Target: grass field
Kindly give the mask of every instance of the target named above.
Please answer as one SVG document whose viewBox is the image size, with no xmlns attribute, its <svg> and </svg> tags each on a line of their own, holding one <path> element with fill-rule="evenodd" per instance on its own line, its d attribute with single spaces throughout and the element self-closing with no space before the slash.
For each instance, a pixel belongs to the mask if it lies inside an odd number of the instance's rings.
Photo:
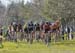
<svg viewBox="0 0 75 53">
<path fill-rule="evenodd" d="M 64 41 L 55 43 L 51 43 L 49 47 L 48 47 L 44 44 L 40 42 L 39 43 L 35 42 L 32 44 L 31 45 L 27 43 L 23 42 L 16 43 L 12 42 L 5 42 L 3 43 L 4 47 L 2 48 L 0 48 L 0 53 L 75 53 L 75 41 L 73 40 L 71 41 Z"/>
</svg>

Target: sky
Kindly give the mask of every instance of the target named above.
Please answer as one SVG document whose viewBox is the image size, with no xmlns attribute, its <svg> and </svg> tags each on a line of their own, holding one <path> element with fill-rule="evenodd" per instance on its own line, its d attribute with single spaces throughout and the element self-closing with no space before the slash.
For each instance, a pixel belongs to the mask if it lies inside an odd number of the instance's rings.
<svg viewBox="0 0 75 53">
<path fill-rule="evenodd" d="M 11 3 L 7 0 L 1 0 L 4 5 L 6 6 Z M 30 2 L 32 0 L 25 0 L 24 1 L 26 4 L 27 2 L 28 1 Z M 14 1 L 15 1 L 16 0 L 14 0 Z"/>
</svg>

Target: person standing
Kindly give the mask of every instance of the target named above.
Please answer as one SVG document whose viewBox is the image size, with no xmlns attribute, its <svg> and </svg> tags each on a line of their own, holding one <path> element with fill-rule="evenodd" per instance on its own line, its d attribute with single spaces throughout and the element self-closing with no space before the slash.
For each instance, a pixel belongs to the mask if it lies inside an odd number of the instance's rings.
<svg viewBox="0 0 75 53">
<path fill-rule="evenodd" d="M 2 48 L 3 46 L 2 42 L 3 36 L 3 30 L 1 24 L 0 26 L 0 44 Z"/>
</svg>

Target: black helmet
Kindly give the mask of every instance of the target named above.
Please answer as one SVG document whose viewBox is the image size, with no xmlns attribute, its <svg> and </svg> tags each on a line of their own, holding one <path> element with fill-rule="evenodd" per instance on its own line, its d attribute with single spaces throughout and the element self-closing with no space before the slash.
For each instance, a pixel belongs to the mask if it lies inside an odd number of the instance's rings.
<svg viewBox="0 0 75 53">
<path fill-rule="evenodd" d="M 30 23 L 33 23 L 33 21 L 30 21 Z"/>
<path fill-rule="evenodd" d="M 47 22 L 46 20 L 46 24 L 49 24 L 48 20 Z"/>
</svg>

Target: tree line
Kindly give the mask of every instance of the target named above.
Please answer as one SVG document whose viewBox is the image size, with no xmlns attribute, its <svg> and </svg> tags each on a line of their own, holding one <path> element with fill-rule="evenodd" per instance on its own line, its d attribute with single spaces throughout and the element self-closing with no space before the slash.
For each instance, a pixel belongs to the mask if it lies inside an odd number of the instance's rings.
<svg viewBox="0 0 75 53">
<path fill-rule="evenodd" d="M 26 20 L 26 22 L 30 20 L 37 21 L 38 18 L 38 21 L 43 20 L 55 21 L 56 19 L 61 18 L 61 22 L 63 26 L 67 26 L 65 25 L 69 26 L 67 25 L 71 26 L 75 26 L 74 22 L 75 24 L 75 2 L 74 4 L 75 0 L 32 0 L 32 2 L 28 2 L 25 4 L 24 5 L 24 0 L 16 2 L 12 1 L 14 0 L 10 0 L 8 1 L 12 3 L 7 6 L 8 7 L 3 6 L 1 2 L 0 3 L 0 13 L 1 17 L 0 15 L 0 21 L 3 17 L 3 22 L 1 20 L 2 24 L 4 22 L 4 24 L 8 23 L 7 24 L 11 22 L 12 21 L 18 21 L 25 22 Z"/>
</svg>

